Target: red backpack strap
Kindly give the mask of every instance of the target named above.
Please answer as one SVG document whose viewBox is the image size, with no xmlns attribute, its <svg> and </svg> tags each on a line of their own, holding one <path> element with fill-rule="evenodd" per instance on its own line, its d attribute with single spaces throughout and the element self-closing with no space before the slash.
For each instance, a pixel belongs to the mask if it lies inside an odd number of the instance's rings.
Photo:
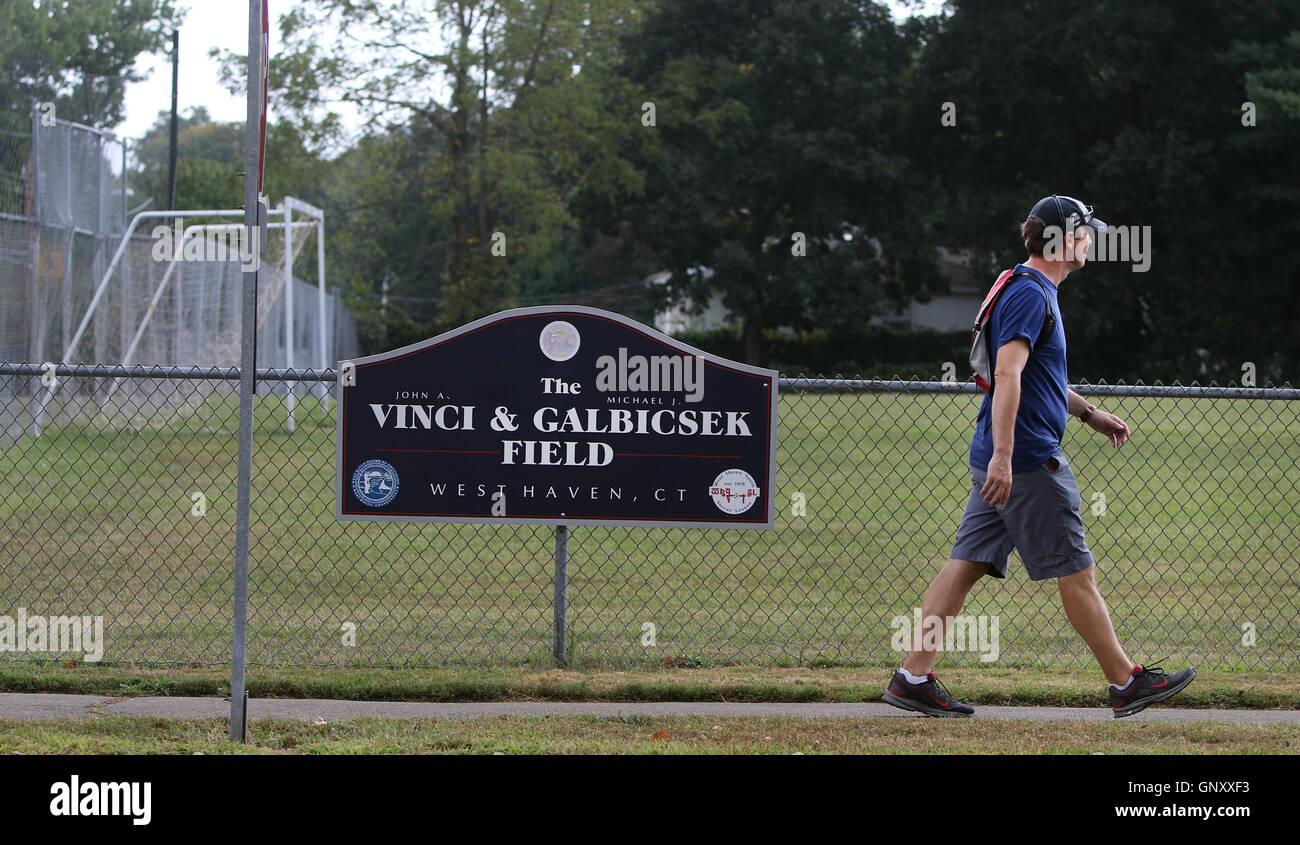
<svg viewBox="0 0 1300 845">
<path fill-rule="evenodd" d="M 990 365 L 993 359 L 992 341 L 987 332 L 991 318 L 991 312 L 1006 286 L 1018 276 L 1033 276 L 1025 271 L 1017 271 L 1013 268 L 1001 273 L 986 296 L 978 312 L 973 328 L 972 344 L 979 340 L 981 329 L 985 330 L 983 340 L 986 358 Z M 1031 345 L 1031 350 L 1036 349 L 1053 330 L 1055 325 L 1055 316 L 1052 310 L 1047 292 L 1040 281 L 1034 279 L 1042 291 L 1045 301 L 1046 312 L 1043 325 L 1038 336 Z M 983 389 L 992 394 L 993 386 L 990 373 L 990 383 L 986 383 L 980 375 L 976 372 L 976 382 Z"/>
<path fill-rule="evenodd" d="M 984 323 L 1000 295 L 1007 282 L 1014 272 L 1014 268 L 1002 272 L 990 289 L 977 312 L 975 324 L 976 329 Z"/>
</svg>

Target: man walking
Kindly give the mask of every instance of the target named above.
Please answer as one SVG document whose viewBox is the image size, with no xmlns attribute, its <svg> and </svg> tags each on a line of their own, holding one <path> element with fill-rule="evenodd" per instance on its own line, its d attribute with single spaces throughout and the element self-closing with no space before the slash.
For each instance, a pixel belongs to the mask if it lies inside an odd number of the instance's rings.
<svg viewBox="0 0 1300 845">
<path fill-rule="evenodd" d="M 1158 667 L 1135 665 L 1117 640 L 1106 605 L 1096 586 L 1094 561 L 1084 539 L 1078 485 L 1060 448 L 1068 413 L 1120 446 L 1131 437 L 1125 421 L 1097 408 L 1067 386 L 1066 341 L 1056 289 L 1070 273 L 1083 268 L 1094 231 L 1104 231 L 1106 224 L 1092 216 L 1092 208 L 1068 196 L 1050 196 L 1038 202 L 1020 229 L 1030 258 L 1016 268 L 991 313 L 987 329 L 994 388 L 981 404 L 970 449 L 972 489 L 949 559 L 930 585 L 922 602 L 922 616 L 930 625 L 948 624 L 960 611 L 969 589 L 985 574 L 1004 579 L 1011 550 L 1016 548 L 1031 580 L 1056 579 L 1066 615 L 1094 655 L 1107 678 L 1114 717 L 1128 716 L 1183 690 L 1196 677 L 1194 667 L 1169 675 Z M 918 631 L 911 651 L 891 680 L 883 699 L 894 706 L 937 716 L 970 716 L 975 708 L 952 697 L 932 672 L 935 655 Z"/>
</svg>

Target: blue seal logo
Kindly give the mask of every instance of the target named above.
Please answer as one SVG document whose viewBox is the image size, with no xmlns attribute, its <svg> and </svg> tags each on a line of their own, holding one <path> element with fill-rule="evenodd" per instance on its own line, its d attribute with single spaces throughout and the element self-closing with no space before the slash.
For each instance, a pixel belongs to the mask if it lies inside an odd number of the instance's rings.
<svg viewBox="0 0 1300 845">
<path fill-rule="evenodd" d="M 366 506 L 378 508 L 389 504 L 395 497 L 399 488 L 399 477 L 394 467 L 386 461 L 375 459 L 364 462 L 356 469 L 352 477 L 352 490 L 357 500 Z"/>
</svg>

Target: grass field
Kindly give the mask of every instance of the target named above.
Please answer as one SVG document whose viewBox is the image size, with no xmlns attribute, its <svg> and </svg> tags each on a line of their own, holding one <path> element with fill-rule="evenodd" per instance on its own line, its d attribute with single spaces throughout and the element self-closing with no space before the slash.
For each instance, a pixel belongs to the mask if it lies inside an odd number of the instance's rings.
<svg viewBox="0 0 1300 845">
<path fill-rule="evenodd" d="M 879 701 L 890 674 L 890 668 L 732 666 L 717 668 L 660 668 L 641 670 L 569 670 L 520 667 L 417 669 L 325 667 L 256 667 L 248 674 L 247 687 L 252 699 L 292 698 L 385 701 L 480 702 L 484 701 L 727 702 L 816 702 L 835 703 Z M 39 665 L 31 661 L 0 661 L 0 692 L 89 694 L 112 697 L 161 696 L 229 696 L 229 668 L 156 668 L 74 664 Z M 944 669 L 941 677 L 955 695 L 976 705 L 1081 707 L 1109 707 L 1100 670 L 952 666 Z M 1171 703 L 1183 708 L 1300 710 L 1300 673 L 1201 670 L 1195 681 Z"/>
<path fill-rule="evenodd" d="M 971 395 L 784 393 L 780 405 L 777 530 L 768 532 L 576 527 L 570 537 L 570 655 L 574 667 L 625 669 L 661 665 L 884 666 L 898 659 L 890 647 L 893 617 L 910 615 L 927 583 L 947 554 L 969 489 L 967 450 L 978 401 Z M 1083 492 L 1085 525 L 1119 634 L 1136 660 L 1234 670 L 1300 670 L 1300 490 L 1300 403 L 1277 400 L 1105 398 L 1096 403 L 1128 420 L 1134 438 L 1118 451 L 1072 420 L 1064 447 Z M 299 400 L 297 432 L 285 431 L 282 399 L 261 397 L 255 441 L 248 658 L 265 666 L 546 666 L 550 663 L 553 535 L 549 527 L 338 523 L 332 518 L 334 422 L 314 400 Z M 0 612 L 104 615 L 106 660 L 215 665 L 228 661 L 235 505 L 235 403 L 219 393 L 185 414 L 164 410 L 127 431 L 82 423 L 57 425 L 0 450 Z M 1000 621 L 997 667 L 1089 666 L 1089 658 L 1060 610 L 1053 584 L 1029 582 L 1013 558 L 1011 578 L 980 584 L 964 611 Z M 979 666 L 978 652 L 949 652 L 940 666 Z M 657 645 L 640 644 L 644 623 L 656 626 Z M 204 516 L 191 515 L 196 492 L 207 500 Z M 806 513 L 791 512 L 795 493 L 806 497 Z M 345 645 L 345 624 L 355 625 L 356 645 Z"/>
<path fill-rule="evenodd" d="M 587 754 L 1170 754 L 1294 754 L 1300 752 L 1300 726 L 1287 725 L 1120 723 L 1053 723 L 907 719 L 748 717 L 652 717 L 630 716 L 504 716 L 446 719 L 361 718 L 345 721 L 251 720 L 246 745 L 229 742 L 225 720 L 106 716 L 56 720 L 0 720 L 0 754 Z"/>
</svg>

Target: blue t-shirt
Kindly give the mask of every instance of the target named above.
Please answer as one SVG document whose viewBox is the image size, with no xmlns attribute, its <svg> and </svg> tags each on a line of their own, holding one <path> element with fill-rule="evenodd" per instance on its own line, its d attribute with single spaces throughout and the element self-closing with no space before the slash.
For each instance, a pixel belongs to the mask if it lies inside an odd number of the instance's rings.
<svg viewBox="0 0 1300 845">
<path fill-rule="evenodd" d="M 1032 349 L 1021 376 L 1021 395 L 1015 421 L 1012 472 L 1021 472 L 1034 469 L 1059 452 L 1068 417 L 1068 391 L 1065 335 L 1060 313 L 1056 286 L 1039 272 L 1018 264 L 1015 270 L 1030 273 L 1008 283 L 993 310 L 988 327 L 992 368 L 996 369 L 998 349 L 1014 338 L 1024 338 Z M 970 450 L 970 465 L 985 471 L 993 455 L 991 424 L 993 394 L 985 394 L 979 410 Z M 1048 300 L 1056 318 L 1055 328 L 1038 347 L 1032 346 L 1042 330 Z"/>
</svg>

